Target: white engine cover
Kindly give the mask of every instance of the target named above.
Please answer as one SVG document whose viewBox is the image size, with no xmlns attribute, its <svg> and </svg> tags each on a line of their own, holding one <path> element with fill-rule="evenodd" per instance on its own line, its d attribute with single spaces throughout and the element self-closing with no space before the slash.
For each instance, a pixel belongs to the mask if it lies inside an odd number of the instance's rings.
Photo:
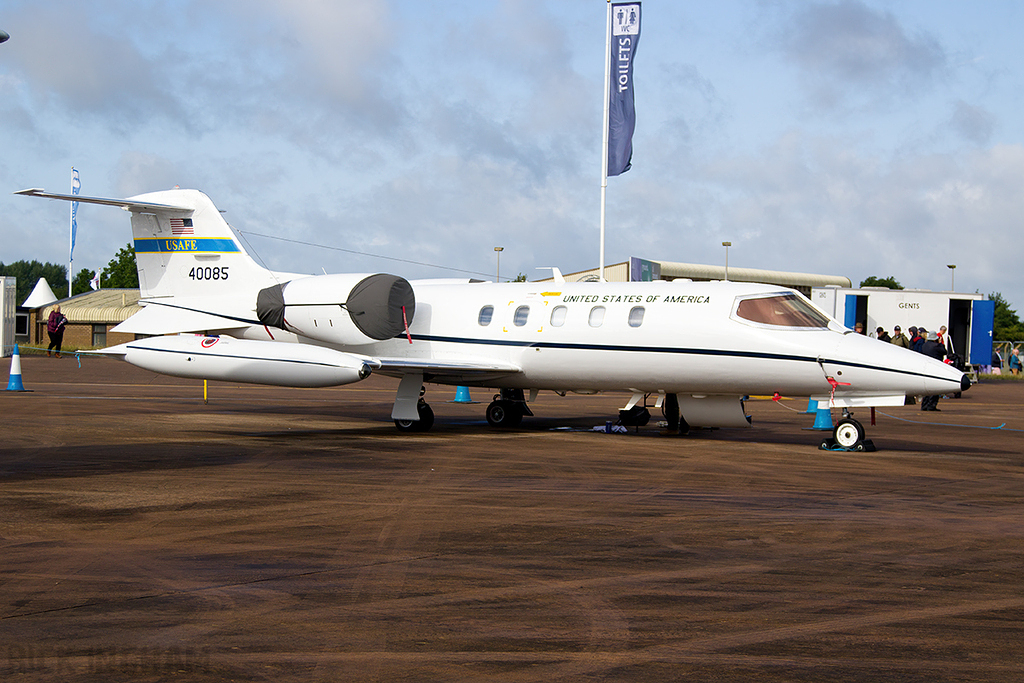
<svg viewBox="0 0 1024 683">
<path fill-rule="evenodd" d="M 415 311 L 415 299 L 410 283 L 396 276 L 384 274 L 340 274 L 300 278 L 260 291 L 257 300 L 257 313 L 260 321 L 269 326 L 281 328 L 308 338 L 342 346 L 363 345 L 390 338 L 402 333 L 412 322 Z"/>
</svg>

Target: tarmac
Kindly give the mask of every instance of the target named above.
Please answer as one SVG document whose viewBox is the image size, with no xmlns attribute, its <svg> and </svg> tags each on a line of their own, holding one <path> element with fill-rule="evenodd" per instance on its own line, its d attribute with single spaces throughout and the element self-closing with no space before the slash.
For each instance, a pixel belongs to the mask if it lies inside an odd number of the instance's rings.
<svg viewBox="0 0 1024 683">
<path fill-rule="evenodd" d="M 289 389 L 212 382 L 204 405 L 202 382 L 163 377 L 107 358 L 22 356 L 24 392 L 4 392 L 0 399 L 5 424 L 0 445 L 0 675 L 4 681 L 681 681 L 1024 681 L 1024 418 L 1024 382 L 985 382 L 928 414 L 913 406 L 878 410 L 875 427 L 859 412 L 878 453 L 823 452 L 804 398 L 748 401 L 754 428 L 702 431 L 687 437 L 662 436 L 654 423 L 629 434 L 594 433 L 590 428 L 615 418 L 627 395 L 566 396 L 542 392 L 520 429 L 495 431 L 482 418 L 492 391 L 471 389 L 474 404 L 451 403 L 456 388 L 427 385 L 437 424 L 426 434 L 399 434 L 389 417 L 397 381 L 382 377 L 332 389 Z"/>
</svg>

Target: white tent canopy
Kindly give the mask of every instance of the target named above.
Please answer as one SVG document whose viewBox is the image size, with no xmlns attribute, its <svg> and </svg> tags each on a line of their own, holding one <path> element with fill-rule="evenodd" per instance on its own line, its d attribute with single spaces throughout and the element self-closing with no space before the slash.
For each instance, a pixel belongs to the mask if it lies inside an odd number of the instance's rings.
<svg viewBox="0 0 1024 683">
<path fill-rule="evenodd" d="M 21 306 L 32 309 L 39 308 L 46 306 L 58 300 L 45 278 L 40 278 L 32 292 Z"/>
</svg>

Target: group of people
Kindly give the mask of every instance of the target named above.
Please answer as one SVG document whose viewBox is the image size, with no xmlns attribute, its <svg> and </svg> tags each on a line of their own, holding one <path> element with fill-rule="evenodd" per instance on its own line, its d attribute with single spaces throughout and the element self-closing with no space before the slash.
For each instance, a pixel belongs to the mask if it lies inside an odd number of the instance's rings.
<svg viewBox="0 0 1024 683">
<path fill-rule="evenodd" d="M 948 334 L 946 326 L 941 326 L 939 332 L 930 332 L 923 327 L 912 326 L 908 329 L 909 337 L 903 333 L 900 325 L 895 325 L 891 337 L 883 327 L 878 327 L 873 336 L 881 341 L 886 342 L 921 353 L 940 361 L 945 361 L 954 357 L 952 342 Z M 939 411 L 938 405 L 939 395 L 922 397 L 921 408 L 924 411 Z M 864 334 L 864 324 L 857 322 L 855 326 L 855 331 Z"/>
</svg>

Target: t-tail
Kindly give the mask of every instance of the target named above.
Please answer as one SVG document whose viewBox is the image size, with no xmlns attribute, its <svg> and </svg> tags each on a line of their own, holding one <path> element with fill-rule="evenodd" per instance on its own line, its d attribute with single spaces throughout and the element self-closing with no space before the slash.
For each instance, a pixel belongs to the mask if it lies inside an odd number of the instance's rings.
<svg viewBox="0 0 1024 683">
<path fill-rule="evenodd" d="M 211 200 L 202 192 L 189 189 L 174 189 L 143 194 L 126 199 L 119 199 L 50 193 L 38 189 L 22 190 L 16 194 L 121 207 L 131 213 L 131 223 L 142 300 L 203 297 L 221 297 L 251 293 L 280 282 L 282 277 L 257 264 L 248 254 Z"/>
</svg>

